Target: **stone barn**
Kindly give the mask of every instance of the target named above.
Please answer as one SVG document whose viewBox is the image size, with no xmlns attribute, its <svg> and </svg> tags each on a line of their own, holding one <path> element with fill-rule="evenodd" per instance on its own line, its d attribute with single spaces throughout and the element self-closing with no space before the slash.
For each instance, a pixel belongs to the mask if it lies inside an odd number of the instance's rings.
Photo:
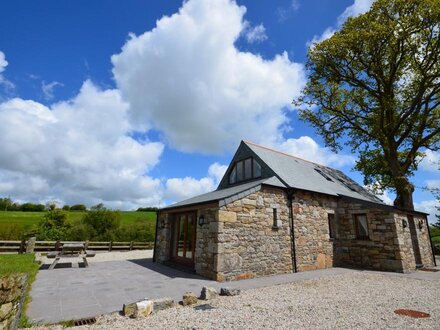
<svg viewBox="0 0 440 330">
<path fill-rule="evenodd" d="M 255 144 L 242 141 L 217 189 L 211 192 L 179 202 L 159 210 L 156 230 L 154 262 L 176 265 L 189 269 L 200 275 L 219 281 L 237 280 L 269 275 L 312 270 L 337 266 L 400 272 L 408 272 L 420 267 L 429 267 L 435 265 L 429 233 L 427 214 L 415 211 L 408 212 L 386 204 L 338 170 L 333 169 Z"/>
</svg>

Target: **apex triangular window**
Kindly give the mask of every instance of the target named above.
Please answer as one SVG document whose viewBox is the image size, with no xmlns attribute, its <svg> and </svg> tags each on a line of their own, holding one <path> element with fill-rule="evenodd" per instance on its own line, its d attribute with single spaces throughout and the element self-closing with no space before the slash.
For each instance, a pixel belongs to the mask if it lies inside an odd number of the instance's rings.
<svg viewBox="0 0 440 330">
<path fill-rule="evenodd" d="M 229 176 L 229 184 L 232 184 L 253 179 L 256 178 L 261 177 L 261 165 L 253 158 L 247 158 L 236 162 L 230 171 Z"/>
</svg>

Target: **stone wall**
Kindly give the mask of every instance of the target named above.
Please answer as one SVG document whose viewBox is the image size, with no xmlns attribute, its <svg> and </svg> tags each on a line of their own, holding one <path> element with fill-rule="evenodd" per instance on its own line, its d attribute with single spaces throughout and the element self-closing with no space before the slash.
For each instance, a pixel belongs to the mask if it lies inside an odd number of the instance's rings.
<svg viewBox="0 0 440 330">
<path fill-rule="evenodd" d="M 6 276 L 0 278 L 0 329 L 18 329 L 19 321 L 23 306 L 24 298 L 27 282 L 27 275 L 23 274 L 16 274 L 12 275 Z"/>
<path fill-rule="evenodd" d="M 218 218 L 221 225 L 217 236 L 218 246 L 215 261 L 216 280 L 220 281 L 229 280 L 237 280 L 275 274 L 280 274 L 292 272 L 291 244 L 290 234 L 289 213 L 287 205 L 287 198 L 284 192 L 279 189 L 262 188 L 260 190 L 220 207 Z M 277 209 L 277 227 L 273 227 L 273 208 Z"/>
<path fill-rule="evenodd" d="M 321 194 L 304 191 L 297 191 L 294 195 L 292 206 L 294 223 L 295 243 L 297 271 L 305 271 L 319 269 L 328 268 L 333 266 L 333 248 L 334 240 L 329 238 L 329 231 L 328 214 L 331 213 L 335 214 L 337 207 L 337 200 L 333 197 Z"/>
<path fill-rule="evenodd" d="M 344 201 L 340 201 L 337 209 L 338 238 L 335 242 L 335 266 L 345 266 L 358 268 L 402 272 L 412 271 L 416 269 L 415 259 L 407 215 L 397 211 L 393 211 L 368 207 L 362 204 L 351 203 Z M 417 236 L 423 263 L 425 267 L 432 266 L 433 262 L 427 227 L 423 215 L 414 215 L 417 231 Z M 356 236 L 356 230 L 354 216 L 357 214 L 367 214 L 369 236 L 369 240 L 359 240 Z M 420 230 L 418 225 L 421 220 L 422 224 L 422 229 Z"/>
<path fill-rule="evenodd" d="M 197 210 L 197 220 L 202 214 L 205 220 L 205 224 L 202 226 L 197 225 L 196 234 L 195 259 L 195 269 L 196 273 L 209 278 L 215 278 L 215 256 L 218 252 L 217 235 L 222 228 L 222 224 L 218 220 L 218 208 L 204 208 Z"/>
<path fill-rule="evenodd" d="M 414 270 L 416 267 L 416 262 L 413 249 L 413 243 L 411 238 L 410 221 L 414 221 L 414 226 L 417 234 L 418 244 L 420 252 L 421 260 L 423 267 L 430 267 L 434 266 L 434 262 L 430 243 L 430 239 L 425 216 L 421 215 L 413 215 L 413 220 L 404 213 L 402 212 L 395 212 L 395 220 L 397 231 L 397 241 L 400 251 L 400 258 L 402 261 L 402 270 L 406 272 Z"/>
<path fill-rule="evenodd" d="M 338 230 L 338 240 L 335 241 L 335 265 L 359 268 L 402 272 L 402 262 L 400 256 L 400 250 L 397 241 L 396 226 L 393 212 L 386 210 L 375 209 L 361 204 L 351 203 L 344 201 L 339 201 L 337 216 Z M 356 231 L 355 218 L 355 214 L 366 214 L 368 226 L 369 239 L 357 239 Z"/>
<path fill-rule="evenodd" d="M 171 233 L 171 222 L 172 214 L 165 212 L 160 212 L 157 221 L 157 229 L 155 247 L 154 246 L 155 252 L 155 261 L 159 263 L 164 263 L 170 259 Z"/>
</svg>

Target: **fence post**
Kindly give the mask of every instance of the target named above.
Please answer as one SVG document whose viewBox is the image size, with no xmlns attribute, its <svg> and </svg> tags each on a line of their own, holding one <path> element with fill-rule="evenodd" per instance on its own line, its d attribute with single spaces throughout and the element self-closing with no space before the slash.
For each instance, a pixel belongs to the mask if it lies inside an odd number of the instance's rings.
<svg viewBox="0 0 440 330">
<path fill-rule="evenodd" d="M 133 241 L 131 241 L 130 244 L 130 252 L 133 248 Z"/>
<path fill-rule="evenodd" d="M 56 251 L 60 250 L 61 244 L 59 240 L 57 240 L 55 244 L 55 251 Z"/>
<path fill-rule="evenodd" d="M 112 250 L 112 241 L 110 241 L 109 244 L 109 252 L 113 251 Z"/>
<path fill-rule="evenodd" d="M 23 254 L 23 253 L 25 250 L 26 240 L 24 239 L 22 239 L 20 244 L 19 253 L 19 254 Z"/>
<path fill-rule="evenodd" d="M 87 249 L 88 249 L 89 242 L 90 241 L 86 240 L 84 245 L 86 250 Z"/>
<path fill-rule="evenodd" d="M 32 237 L 27 241 L 26 252 L 27 253 L 33 253 L 35 248 L 35 245 L 36 237 Z"/>
</svg>

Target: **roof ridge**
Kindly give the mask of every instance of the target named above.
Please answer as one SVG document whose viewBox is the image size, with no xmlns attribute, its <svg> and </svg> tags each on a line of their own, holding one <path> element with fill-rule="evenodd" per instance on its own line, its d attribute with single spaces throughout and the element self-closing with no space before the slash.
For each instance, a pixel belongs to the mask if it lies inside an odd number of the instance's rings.
<svg viewBox="0 0 440 330">
<path fill-rule="evenodd" d="M 304 159 L 300 157 L 296 156 L 271 148 L 249 141 L 245 140 L 243 140 L 244 143 L 256 146 L 270 151 L 285 155 L 286 156 L 301 160 L 309 163 L 323 167 L 328 167 L 326 166 L 309 160 Z"/>
</svg>

